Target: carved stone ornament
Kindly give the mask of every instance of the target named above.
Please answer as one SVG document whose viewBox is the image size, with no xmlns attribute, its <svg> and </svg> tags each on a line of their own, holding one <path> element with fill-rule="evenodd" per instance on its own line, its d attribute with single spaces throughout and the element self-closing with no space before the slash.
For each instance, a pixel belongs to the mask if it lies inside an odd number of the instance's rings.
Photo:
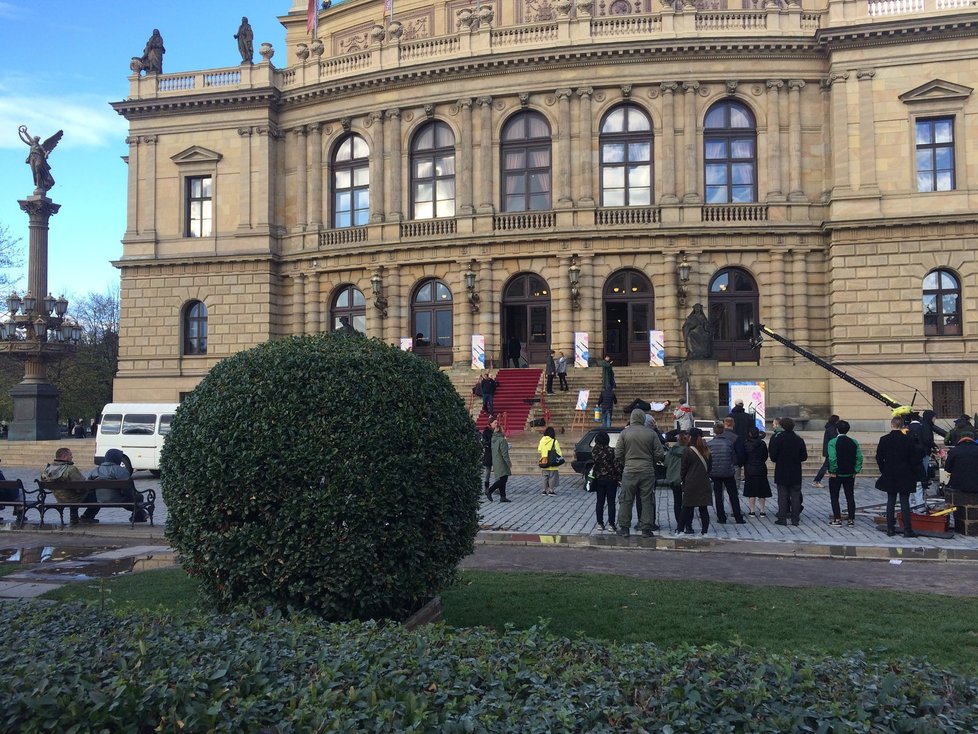
<svg viewBox="0 0 978 734">
<path fill-rule="evenodd" d="M 133 73 L 139 75 L 143 68 L 143 63 L 141 57 L 131 57 L 130 68 Z"/>
<path fill-rule="evenodd" d="M 701 84 L 698 88 L 698 93 L 701 97 L 705 97 L 710 96 L 711 90 L 709 85 Z"/>
<path fill-rule="evenodd" d="M 735 80 L 729 80 L 725 82 L 726 91 L 727 95 L 731 96 L 736 94 L 739 83 L 739 81 Z"/>
<path fill-rule="evenodd" d="M 265 62 L 270 62 L 274 54 L 274 50 L 273 45 L 267 42 L 263 42 L 260 47 L 259 53 Z"/>
<path fill-rule="evenodd" d="M 350 117 L 345 117 L 340 120 L 340 123 L 344 131 L 349 132 L 352 125 L 352 121 Z"/>
<path fill-rule="evenodd" d="M 400 22 L 395 20 L 389 23 L 387 29 L 388 35 L 393 39 L 400 39 L 404 32 L 403 26 Z"/>
<path fill-rule="evenodd" d="M 559 17 L 565 17 L 569 16 L 572 5 L 571 0 L 555 0 L 554 6 Z"/>
<path fill-rule="evenodd" d="M 457 27 L 462 28 L 470 29 L 475 19 L 472 9 L 465 7 L 467 8 L 462 8 L 456 11 L 456 19 Z"/>
<path fill-rule="evenodd" d="M 529 97 L 529 93 L 521 93 L 517 96 L 519 97 L 520 107 L 524 108 L 528 106 Z"/>
<path fill-rule="evenodd" d="M 605 92 L 601 91 L 595 91 L 593 97 L 596 102 L 604 102 L 606 98 Z"/>
<path fill-rule="evenodd" d="M 322 39 L 314 39 L 310 45 L 311 51 L 315 56 L 320 57 L 324 54 L 325 48 Z"/>
<path fill-rule="evenodd" d="M 632 84 L 625 84 L 620 86 L 621 96 L 626 99 L 631 96 L 632 88 Z"/>
<path fill-rule="evenodd" d="M 479 23 L 488 25 L 492 23 L 494 19 L 494 7 L 491 5 L 481 5 L 478 10 Z"/>
<path fill-rule="evenodd" d="M 369 33 L 372 40 L 377 43 L 381 43 L 385 39 L 386 35 L 386 30 L 383 25 L 379 24 L 374 24 Z"/>
<path fill-rule="evenodd" d="M 751 94 L 755 96 L 761 96 L 764 92 L 764 87 L 758 84 L 756 84 L 751 87 Z"/>
<path fill-rule="evenodd" d="M 296 56 L 300 61 L 305 62 L 309 58 L 310 54 L 309 48 L 307 44 L 303 43 L 299 43 L 296 47 Z"/>
<path fill-rule="evenodd" d="M 594 4 L 593 0 L 577 0 L 576 6 L 579 13 L 590 15 L 592 12 Z"/>
<path fill-rule="evenodd" d="M 426 118 L 431 119 L 434 115 L 435 109 L 433 104 L 425 104 L 424 107 L 424 111 Z"/>
</svg>

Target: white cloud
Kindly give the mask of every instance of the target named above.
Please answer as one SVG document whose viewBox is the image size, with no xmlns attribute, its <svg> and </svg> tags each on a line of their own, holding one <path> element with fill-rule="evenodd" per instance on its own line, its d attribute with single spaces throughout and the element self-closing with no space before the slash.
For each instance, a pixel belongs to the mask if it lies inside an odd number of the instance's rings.
<svg viewBox="0 0 978 734">
<path fill-rule="evenodd" d="M 0 96 L 0 148 L 20 148 L 23 144 L 15 132 L 20 125 L 26 125 L 32 135 L 37 135 L 44 139 L 61 128 L 66 132 L 61 145 L 65 147 L 101 147 L 115 143 L 126 136 L 129 124 L 109 106 L 107 99 L 96 95 L 36 96 L 22 94 Z"/>
<path fill-rule="evenodd" d="M 16 20 L 27 17 L 27 14 L 24 8 L 9 2 L 0 2 L 0 19 Z"/>
</svg>

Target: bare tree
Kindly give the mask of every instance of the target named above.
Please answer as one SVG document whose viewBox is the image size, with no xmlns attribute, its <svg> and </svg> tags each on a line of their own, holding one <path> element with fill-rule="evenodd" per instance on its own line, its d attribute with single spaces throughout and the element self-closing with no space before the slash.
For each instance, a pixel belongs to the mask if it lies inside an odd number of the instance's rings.
<svg viewBox="0 0 978 734">
<path fill-rule="evenodd" d="M 74 318 L 82 329 L 84 342 L 91 344 L 101 344 L 108 340 L 116 339 L 119 331 L 120 313 L 120 293 L 118 285 L 111 286 L 103 293 L 89 293 L 80 297 L 76 297 L 69 310 L 69 316 Z"/>
<path fill-rule="evenodd" d="M 23 253 L 19 246 L 20 238 L 14 238 L 5 225 L 0 224 L 0 287 L 3 291 L 2 296 L 6 296 L 6 289 L 14 285 L 21 278 L 17 276 L 12 276 L 9 271 L 13 269 L 22 267 L 23 261 Z"/>
</svg>

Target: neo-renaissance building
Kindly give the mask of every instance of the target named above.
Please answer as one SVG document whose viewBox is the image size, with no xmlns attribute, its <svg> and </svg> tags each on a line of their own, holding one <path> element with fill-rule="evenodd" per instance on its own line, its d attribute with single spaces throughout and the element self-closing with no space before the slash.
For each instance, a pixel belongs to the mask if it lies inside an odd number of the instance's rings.
<svg viewBox="0 0 978 734">
<path fill-rule="evenodd" d="M 318 39 L 307 31 L 306 0 L 294 0 L 279 19 L 287 29 L 286 48 L 263 49 L 260 63 L 239 65 L 234 43 L 213 51 L 224 67 L 131 76 L 129 97 L 113 106 L 130 122 L 128 206 L 121 270 L 122 323 L 116 400 L 176 401 L 222 358 L 266 340 L 333 329 L 343 323 L 393 344 L 412 338 L 415 354 L 444 366 L 469 367 L 473 333 L 484 337 L 486 355 L 499 366 L 507 339 L 518 337 L 530 362 L 541 364 L 551 346 L 573 354 L 575 332 L 587 333 L 592 363 L 609 352 L 618 364 L 649 365 L 648 330 L 664 331 L 666 369 L 686 357 L 681 327 L 693 304 L 702 303 L 714 326 L 714 361 L 685 367 L 715 382 L 765 380 L 769 405 L 799 404 L 813 411 L 877 417 L 889 414 L 877 401 L 769 339 L 759 353 L 748 345 L 748 324 L 759 321 L 892 396 L 951 416 L 978 406 L 975 248 L 978 241 L 978 8 L 962 0 L 809 0 L 660 2 L 656 0 L 397 0 L 393 23 L 380 0 L 347 0 L 319 13 Z"/>
</svg>

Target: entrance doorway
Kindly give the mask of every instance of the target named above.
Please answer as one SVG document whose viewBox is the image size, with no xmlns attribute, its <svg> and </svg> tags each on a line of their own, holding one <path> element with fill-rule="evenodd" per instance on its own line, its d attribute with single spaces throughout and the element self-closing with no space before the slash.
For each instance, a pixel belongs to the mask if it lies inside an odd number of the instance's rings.
<svg viewBox="0 0 978 734">
<path fill-rule="evenodd" d="M 709 291 L 709 318 L 714 330 L 714 358 L 720 361 L 738 363 L 759 362 L 759 351 L 750 347 L 750 324 L 758 322 L 759 293 L 752 275 L 739 268 L 726 268 L 719 271 L 711 281 Z"/>
<path fill-rule="evenodd" d="M 623 365 L 649 363 L 649 330 L 654 328 L 654 301 L 651 283 L 645 275 L 638 270 L 628 269 L 614 273 L 606 282 L 604 289 L 604 334 L 605 354 L 609 355 L 616 364 Z"/>
<path fill-rule="evenodd" d="M 550 292 L 546 281 L 534 274 L 526 274 L 516 275 L 503 290 L 502 309 L 503 342 L 504 351 L 511 338 L 515 336 L 520 342 L 523 356 L 529 364 L 545 364 L 551 348 L 550 315 Z M 501 357 L 501 364 L 511 367 L 513 363 L 507 363 L 504 353 Z"/>
</svg>

